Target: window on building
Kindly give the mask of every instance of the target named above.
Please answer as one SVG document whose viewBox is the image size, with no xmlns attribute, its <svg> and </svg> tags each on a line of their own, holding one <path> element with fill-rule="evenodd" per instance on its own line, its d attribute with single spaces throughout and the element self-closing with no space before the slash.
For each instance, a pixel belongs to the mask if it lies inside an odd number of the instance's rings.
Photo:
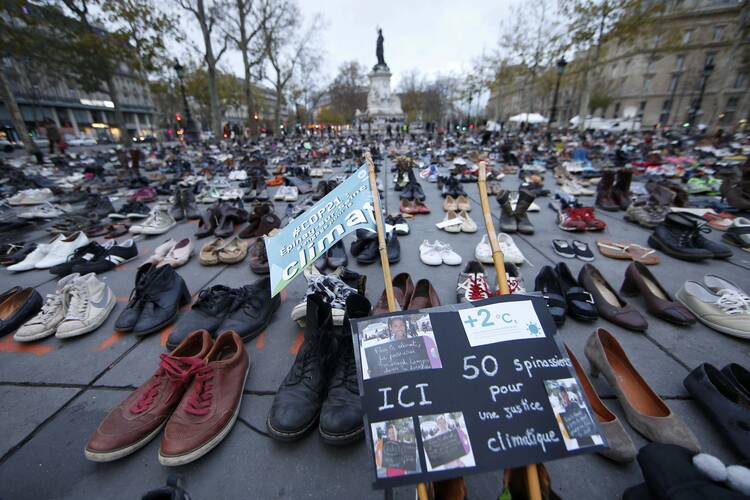
<svg viewBox="0 0 750 500">
<path fill-rule="evenodd" d="M 652 58 L 648 61 L 648 62 L 646 70 L 649 73 L 654 73 L 655 69 L 656 59 Z"/>
<path fill-rule="evenodd" d="M 673 74 L 670 80 L 669 85 L 667 90 L 670 94 L 676 92 L 679 80 L 679 74 Z"/>
<path fill-rule="evenodd" d="M 715 26 L 713 30 L 713 35 L 712 37 L 713 41 L 720 41 L 722 38 L 725 28 L 725 26 L 721 25 L 717 26 Z"/>
<path fill-rule="evenodd" d="M 642 92 L 645 93 L 649 93 L 651 89 L 652 77 L 648 77 L 643 79 L 643 87 Z"/>
<path fill-rule="evenodd" d="M 662 109 L 660 114 L 659 121 L 662 124 L 666 124 L 669 118 L 669 116 L 671 109 L 672 104 L 671 100 L 665 100 L 663 103 Z"/>
<path fill-rule="evenodd" d="M 682 71 L 684 67 L 685 57 L 684 55 L 678 55 L 676 56 L 675 67 L 675 71 Z"/>
<path fill-rule="evenodd" d="M 613 118 L 617 118 L 619 117 L 620 109 L 621 106 L 619 102 L 617 103 L 616 103 L 614 107 Z"/>
<path fill-rule="evenodd" d="M 662 44 L 663 38 L 663 34 L 657 34 L 654 39 L 654 44 L 657 48 L 658 47 Z"/>
<path fill-rule="evenodd" d="M 628 74 L 627 73 L 629 70 L 631 64 L 631 60 L 626 60 L 624 64 L 624 73 Z"/>
<path fill-rule="evenodd" d="M 641 121 L 642 120 L 645 113 L 646 108 L 647 104 L 647 101 L 641 101 L 639 107 L 638 117 Z"/>
<path fill-rule="evenodd" d="M 719 117 L 722 124 L 729 124 L 733 122 L 739 101 L 739 97 L 729 97 L 727 101 L 724 112 L 721 113 Z"/>
<path fill-rule="evenodd" d="M 693 33 L 693 29 L 688 29 L 690 30 L 687 30 L 683 33 L 682 42 L 683 45 L 687 45 L 691 41 Z"/>
<path fill-rule="evenodd" d="M 716 64 L 715 58 L 716 60 L 716 52 L 710 52 L 706 54 L 704 65 L 712 64 Z"/>
<path fill-rule="evenodd" d="M 747 84 L 747 82 L 748 76 L 746 71 L 741 71 L 737 73 L 734 84 L 734 88 L 739 89 L 745 88 Z"/>
</svg>

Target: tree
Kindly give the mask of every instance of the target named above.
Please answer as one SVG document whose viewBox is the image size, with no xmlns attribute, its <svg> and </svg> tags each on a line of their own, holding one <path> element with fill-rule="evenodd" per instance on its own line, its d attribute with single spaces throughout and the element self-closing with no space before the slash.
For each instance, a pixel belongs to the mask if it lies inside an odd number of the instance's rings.
<svg viewBox="0 0 750 500">
<path fill-rule="evenodd" d="M 186 93 L 192 97 L 197 105 L 199 119 L 202 123 L 210 122 L 212 116 L 212 100 L 208 82 L 210 77 L 207 69 L 194 65 L 186 71 L 185 79 Z M 216 90 L 219 103 L 223 109 L 227 106 L 238 107 L 242 105 L 245 99 L 243 81 L 234 75 L 219 70 L 216 74 Z"/>
<path fill-rule="evenodd" d="M 331 103 L 330 107 L 332 112 L 340 116 L 344 123 L 351 123 L 357 110 L 365 110 L 367 105 L 367 79 L 364 68 L 357 61 L 347 61 L 340 65 L 336 76 L 329 86 L 328 91 Z"/>
<path fill-rule="evenodd" d="M 180 7 L 192 14 L 200 29 L 204 47 L 202 57 L 207 69 L 207 83 L 209 95 L 209 105 L 210 121 L 215 140 L 219 140 L 222 135 L 222 109 L 220 103 L 217 86 L 217 65 L 221 58 L 226 52 L 228 48 L 229 38 L 218 36 L 216 32 L 217 28 L 224 17 L 227 6 L 224 0 L 208 0 L 208 6 L 205 0 L 175 0 Z M 213 45 L 218 42 L 222 47 L 217 51 Z"/>
</svg>

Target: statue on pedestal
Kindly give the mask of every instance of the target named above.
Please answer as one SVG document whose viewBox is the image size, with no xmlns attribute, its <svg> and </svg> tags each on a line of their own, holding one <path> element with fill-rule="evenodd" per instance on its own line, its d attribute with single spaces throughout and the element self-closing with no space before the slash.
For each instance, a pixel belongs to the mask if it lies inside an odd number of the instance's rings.
<svg viewBox="0 0 750 500">
<path fill-rule="evenodd" d="M 388 67 L 384 59 L 384 47 L 383 49 L 384 38 L 382 34 L 382 29 L 377 28 L 378 36 L 376 44 L 376 51 L 377 63 L 375 67 L 376 68 L 381 66 Z"/>
</svg>

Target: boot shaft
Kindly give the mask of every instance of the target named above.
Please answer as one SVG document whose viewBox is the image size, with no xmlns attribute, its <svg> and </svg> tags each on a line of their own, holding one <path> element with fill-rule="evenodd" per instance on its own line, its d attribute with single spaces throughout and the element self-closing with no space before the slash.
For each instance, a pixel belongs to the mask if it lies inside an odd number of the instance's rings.
<svg viewBox="0 0 750 500">
<path fill-rule="evenodd" d="M 511 206 L 510 199 L 510 193 L 506 190 L 502 190 L 497 196 L 497 200 L 501 207 L 502 214 L 506 216 L 513 216 L 514 212 Z"/>
<path fill-rule="evenodd" d="M 519 194 L 518 200 L 516 206 L 515 215 L 517 219 L 521 219 L 525 217 L 529 208 L 533 202 L 535 198 L 534 194 L 526 190 L 520 189 Z"/>
</svg>

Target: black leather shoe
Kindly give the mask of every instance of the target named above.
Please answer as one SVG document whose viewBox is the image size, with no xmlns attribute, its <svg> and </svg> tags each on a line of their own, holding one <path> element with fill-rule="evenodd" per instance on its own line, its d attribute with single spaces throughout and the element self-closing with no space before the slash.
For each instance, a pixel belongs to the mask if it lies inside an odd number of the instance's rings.
<svg viewBox="0 0 750 500">
<path fill-rule="evenodd" d="M 708 363 L 704 363 L 693 370 L 684 380 L 684 386 L 693 397 L 712 422 L 741 456 L 747 461 L 750 456 L 750 400 L 740 392 L 724 374 Z"/>
<path fill-rule="evenodd" d="M 332 269 L 336 269 L 339 267 L 346 267 L 348 264 L 348 259 L 347 255 L 343 241 L 339 240 L 330 248 L 326 254 L 326 258 L 325 259 L 328 267 Z"/>
<path fill-rule="evenodd" d="M 318 420 L 326 385 L 320 353 L 322 345 L 328 347 L 333 335 L 333 320 L 330 306 L 317 294 L 311 294 L 307 299 L 306 325 L 303 343 L 289 372 L 276 393 L 266 423 L 270 437 L 283 441 L 291 441 L 301 438 Z"/>
<path fill-rule="evenodd" d="M 400 244 L 396 233 L 393 230 L 388 236 L 386 243 L 386 247 L 388 260 L 390 264 L 394 264 L 400 262 L 400 252 L 401 254 Z M 376 251 L 378 251 L 378 257 L 379 255 L 378 246 L 376 243 Z"/>
<path fill-rule="evenodd" d="M 216 285 L 209 288 L 201 290 L 197 299 L 193 304 L 190 310 L 181 315 L 176 324 L 173 331 L 168 338 L 166 346 L 169 351 L 173 350 L 191 333 L 197 330 L 206 329 L 215 339 L 219 327 L 234 303 L 237 293 L 235 289 L 222 285 Z"/>
<path fill-rule="evenodd" d="M 567 311 L 570 316 L 581 321 L 595 321 L 599 316 L 598 312 L 591 294 L 582 288 L 566 264 L 561 262 L 556 265 L 555 270 L 561 290 L 565 298 L 567 306 Z"/>
<path fill-rule="evenodd" d="M 648 240 L 648 244 L 652 247 L 676 258 L 689 261 L 697 261 L 715 257 L 715 253 L 705 245 L 706 239 L 700 234 L 701 230 L 695 220 L 678 213 L 669 213 L 665 218 L 664 222 L 658 225 Z M 728 256 L 732 255 L 730 250 Z"/>
<path fill-rule="evenodd" d="M 260 279 L 251 285 L 246 285 L 239 289 L 230 313 L 226 317 L 218 328 L 218 333 L 229 331 L 235 331 L 245 343 L 258 336 L 269 325 L 274 312 L 280 307 L 280 294 L 271 297 L 270 277 Z"/>
<path fill-rule="evenodd" d="M 360 264 L 371 264 L 375 262 L 379 259 L 379 244 L 377 238 L 372 240 L 368 240 L 363 248 L 357 257 L 357 262 Z"/>
<path fill-rule="evenodd" d="M 750 399 L 750 371 L 735 363 L 732 363 L 722 368 L 722 372 L 730 381 L 746 398 Z"/>
<path fill-rule="evenodd" d="M 346 301 L 343 333 L 335 336 L 336 351 L 333 360 L 332 374 L 328 384 L 327 396 L 322 405 L 319 423 L 319 432 L 324 441 L 330 444 L 345 444 L 361 439 L 364 434 L 363 414 L 359 392 L 356 367 L 349 319 L 361 318 L 370 314 L 371 304 L 364 296 L 357 294 L 350 294 Z"/>
<path fill-rule="evenodd" d="M 0 310 L 0 337 L 13 332 L 29 319 L 38 313 L 42 307 L 43 300 L 40 294 L 33 288 L 22 288 L 15 287 L 2 295 L 6 298 L 4 298 Z"/>
<path fill-rule="evenodd" d="M 147 335 L 158 331 L 172 323 L 177 319 L 178 312 L 180 307 L 191 303 L 191 295 L 182 277 L 170 266 L 163 266 L 154 270 L 150 280 L 144 289 L 141 299 L 142 309 L 133 328 L 133 334 L 140 336 Z"/>
<path fill-rule="evenodd" d="M 114 329 L 121 332 L 128 332 L 132 331 L 141 313 L 143 306 L 142 298 L 146 287 L 156 269 L 154 265 L 150 263 L 146 263 L 138 268 L 135 279 L 135 285 L 130 295 L 129 301 L 125 308 L 119 315 L 114 325 Z"/>
<path fill-rule="evenodd" d="M 562 326 L 566 320 L 567 306 L 566 301 L 554 270 L 551 266 L 544 266 L 537 275 L 535 279 L 535 291 L 540 292 L 545 299 L 550 313 L 558 326 Z"/>
<path fill-rule="evenodd" d="M 368 244 L 373 240 L 377 240 L 377 233 L 376 233 L 361 229 L 358 229 L 355 234 L 356 234 L 356 240 L 351 243 L 350 248 L 350 252 L 352 256 L 357 257 Z"/>
</svg>

